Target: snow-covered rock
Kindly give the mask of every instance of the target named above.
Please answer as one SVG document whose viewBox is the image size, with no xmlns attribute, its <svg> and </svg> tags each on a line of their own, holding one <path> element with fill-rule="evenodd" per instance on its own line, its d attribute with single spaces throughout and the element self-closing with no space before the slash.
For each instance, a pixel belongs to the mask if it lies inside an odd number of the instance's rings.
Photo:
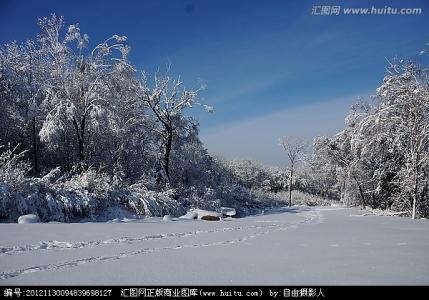
<svg viewBox="0 0 429 300">
<path fill-rule="evenodd" d="M 201 220 L 212 221 L 219 221 L 220 219 L 221 218 L 217 216 L 205 215 L 201 217 Z"/>
<path fill-rule="evenodd" d="M 23 215 L 18 218 L 18 223 L 21 224 L 39 223 L 40 222 L 40 218 L 37 215 L 33 214 L 29 214 L 27 215 Z"/>
<path fill-rule="evenodd" d="M 190 211 L 185 215 L 180 217 L 180 219 L 201 219 L 205 216 L 208 216 L 220 218 L 222 217 L 222 213 L 217 213 L 219 212 L 204 210 L 198 209 L 194 209 Z"/>
<path fill-rule="evenodd" d="M 236 210 L 234 208 L 222 207 L 221 208 L 221 212 L 223 216 L 230 217 L 236 216 Z"/>
<path fill-rule="evenodd" d="M 198 219 L 200 219 L 205 216 L 219 217 L 219 219 L 222 215 L 223 214 L 213 211 L 203 210 L 199 209 L 195 209 L 194 212 L 197 213 L 198 217 Z"/>
</svg>

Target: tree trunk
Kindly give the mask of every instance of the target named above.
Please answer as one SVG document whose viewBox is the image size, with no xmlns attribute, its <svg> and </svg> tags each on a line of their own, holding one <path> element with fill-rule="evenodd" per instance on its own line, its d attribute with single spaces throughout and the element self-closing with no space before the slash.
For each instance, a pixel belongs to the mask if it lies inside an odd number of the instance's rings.
<svg viewBox="0 0 429 300">
<path fill-rule="evenodd" d="M 168 180 L 170 180 L 170 169 L 169 171 L 170 156 L 172 145 L 172 140 L 173 136 L 172 129 L 170 126 L 165 126 L 165 147 L 164 152 L 163 167 Z"/>
<path fill-rule="evenodd" d="M 416 199 L 417 201 L 416 197 L 417 199 L 416 195 L 417 196 L 414 192 L 413 197 L 412 213 L 412 219 L 415 219 L 416 217 L 416 201 L 417 203 Z"/>
<path fill-rule="evenodd" d="M 343 180 L 342 185 L 340 188 L 340 204 L 341 202 L 344 206 L 348 207 L 348 201 L 346 199 L 346 180 Z"/>
<path fill-rule="evenodd" d="M 79 161 L 83 161 L 85 157 L 84 156 L 84 141 L 85 123 L 85 119 L 84 117 L 80 123 L 80 127 L 78 124 L 75 118 L 73 118 L 73 124 L 75 129 L 76 135 L 78 141 L 79 155 Z"/>
<path fill-rule="evenodd" d="M 79 145 L 79 157 L 81 161 L 83 161 L 85 157 L 84 141 L 85 135 L 85 127 L 86 123 L 85 116 L 84 116 L 81 122 L 81 126 L 80 131 L 81 131 L 80 135 L 81 137 Z"/>
<path fill-rule="evenodd" d="M 414 180 L 413 189 L 413 195 L 412 212 L 412 219 L 415 219 L 416 217 L 416 208 L 418 196 L 418 172 L 417 167 L 415 162 L 413 162 L 413 169 L 414 167 L 413 174 L 413 182 Z"/>
<path fill-rule="evenodd" d="M 33 173 L 34 175 L 38 174 L 39 170 L 38 161 L 38 147 L 37 142 L 36 125 L 36 121 L 34 117 L 33 116 L 32 125 L 32 132 L 33 156 Z"/>
<path fill-rule="evenodd" d="M 293 165 L 292 163 L 291 169 L 289 183 L 289 207 L 293 206 L 292 205 L 292 197 L 291 192 L 292 194 L 292 189 L 293 173 Z"/>
<path fill-rule="evenodd" d="M 378 204 L 376 200 L 377 200 L 375 194 L 375 192 L 374 192 L 376 188 L 373 183 L 372 186 L 372 190 L 373 190 L 371 194 L 372 201 L 372 205 L 371 205 L 373 209 L 379 208 L 378 207 L 377 208 Z"/>
<path fill-rule="evenodd" d="M 356 177 L 356 176 L 353 175 L 353 178 L 358 186 L 358 188 L 360 193 L 362 204 L 362 206 L 365 210 L 366 206 L 366 203 L 364 194 L 363 190 Z"/>
</svg>

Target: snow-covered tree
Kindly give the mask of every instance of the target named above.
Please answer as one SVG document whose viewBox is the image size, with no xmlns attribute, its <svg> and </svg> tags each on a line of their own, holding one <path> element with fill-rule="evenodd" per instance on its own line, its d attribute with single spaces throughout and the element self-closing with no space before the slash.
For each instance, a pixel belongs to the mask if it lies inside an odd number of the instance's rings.
<svg viewBox="0 0 429 300">
<path fill-rule="evenodd" d="M 341 187 L 338 181 L 338 167 L 334 164 L 332 164 L 329 158 L 319 152 L 314 152 L 311 156 L 305 159 L 302 167 L 298 175 L 298 180 L 297 185 L 300 190 L 315 195 L 317 195 L 325 199 L 337 199 L 341 194 Z"/>
<path fill-rule="evenodd" d="M 193 126 L 192 120 L 184 116 L 183 112 L 186 108 L 190 108 L 196 105 L 201 105 L 198 101 L 198 94 L 203 89 L 203 85 L 193 89 L 187 89 L 184 87 L 180 77 L 175 79 L 169 75 L 167 69 L 167 74 L 163 75 L 155 73 L 153 85 L 149 81 L 149 77 L 144 73 L 140 83 L 140 88 L 138 94 L 139 98 L 146 103 L 151 109 L 156 121 L 162 125 L 155 129 L 162 138 L 162 159 L 162 167 L 167 181 L 170 181 L 170 162 L 174 136 L 179 130 L 191 133 Z M 213 112 L 212 107 L 205 105 L 204 106 L 208 112 Z"/>
<path fill-rule="evenodd" d="M 411 197 L 412 218 L 416 217 L 418 203 L 423 197 L 424 186 L 428 184 L 428 178 L 426 177 L 425 170 L 429 162 L 429 74 L 427 70 L 423 70 L 414 63 L 401 60 L 397 64 L 390 66 L 391 74 L 385 77 L 383 84 L 377 89 L 377 95 L 380 99 L 380 103 L 373 115 L 374 123 L 384 131 L 394 136 L 393 142 L 397 149 L 403 153 L 405 164 L 398 175 L 399 183 L 401 189 L 400 196 L 405 198 L 407 194 Z"/>
<path fill-rule="evenodd" d="M 70 25 L 66 34 L 62 40 L 60 33 L 63 26 L 63 20 L 54 16 L 50 19 L 42 19 L 40 23 L 43 30 L 41 35 L 44 42 L 50 46 L 54 64 L 52 68 L 52 78 L 46 89 L 46 95 L 44 106 L 48 112 L 40 134 L 42 140 L 49 143 L 62 136 L 67 140 L 71 140 L 70 135 L 73 131 L 78 151 L 79 161 L 85 161 L 86 147 L 90 134 L 90 130 L 100 124 L 96 120 L 110 108 L 109 93 L 106 83 L 106 79 L 114 70 L 118 64 L 127 66 L 128 47 L 124 43 L 126 37 L 114 35 L 96 46 L 89 55 L 85 55 L 84 51 L 88 41 L 88 35 L 80 33 L 79 24 Z M 71 43 L 76 43 L 77 52 L 73 51 L 71 47 Z"/>
<path fill-rule="evenodd" d="M 280 144 L 283 149 L 286 153 L 290 163 L 289 189 L 289 207 L 293 206 L 292 205 L 292 187 L 294 175 L 294 170 L 298 162 L 302 160 L 306 154 L 307 146 L 306 142 L 303 138 L 297 137 L 280 137 Z"/>
<path fill-rule="evenodd" d="M 353 106 L 351 111 L 346 120 L 347 126 L 344 130 L 333 137 L 316 139 L 315 152 L 319 157 L 325 157 L 338 167 L 340 171 L 337 176 L 342 190 L 341 195 L 348 200 L 353 199 L 353 190 L 359 195 L 362 206 L 370 205 L 374 208 L 395 209 L 403 211 L 409 211 L 414 219 L 418 213 L 419 208 L 426 211 L 427 203 L 429 151 L 429 90 L 428 69 L 422 68 L 415 63 L 399 59 L 395 64 L 390 65 L 388 74 L 371 102 L 360 102 Z"/>
<path fill-rule="evenodd" d="M 348 185 L 355 184 L 359 191 L 362 206 L 366 206 L 365 197 L 360 179 L 358 175 L 358 168 L 355 167 L 358 165 L 358 160 L 353 156 L 350 141 L 351 143 L 351 136 L 352 128 L 346 128 L 346 129 L 332 137 L 318 137 L 315 141 L 315 152 L 317 157 L 322 157 L 330 161 L 335 166 L 338 168 L 339 172 L 338 180 L 339 180 L 341 199 L 343 202 L 350 203 L 343 198 L 347 198 L 346 193 Z"/>
<path fill-rule="evenodd" d="M 40 109 L 40 105 L 43 99 L 44 94 L 43 87 L 46 83 L 49 66 L 46 59 L 46 48 L 32 40 L 28 40 L 22 44 L 14 42 L 5 45 L 0 51 L 0 61 L 2 77 L 4 83 L 8 82 L 8 98 L 12 100 L 2 106 L 9 115 L 9 118 L 13 118 L 9 133 L 15 135 L 16 142 L 21 143 L 23 147 L 31 147 L 31 152 L 33 171 L 34 175 L 39 172 L 39 142 L 38 135 L 40 128 L 39 124 L 43 118 Z"/>
</svg>

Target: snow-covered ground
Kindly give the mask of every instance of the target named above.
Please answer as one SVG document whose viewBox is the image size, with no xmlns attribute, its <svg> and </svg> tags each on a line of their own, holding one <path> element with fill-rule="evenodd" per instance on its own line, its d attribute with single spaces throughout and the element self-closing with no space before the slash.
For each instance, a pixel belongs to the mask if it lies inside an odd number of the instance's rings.
<svg viewBox="0 0 429 300">
<path fill-rule="evenodd" d="M 151 218 L 137 221 L 126 220 L 107 223 L 77 223 L 0 224 L 0 285 L 17 284 L 133 284 L 138 285 L 161 284 L 215 285 L 242 284 L 271 284 L 275 285 L 298 284 L 370 284 L 429 284 L 429 221 L 387 216 L 362 216 L 358 209 L 293 207 L 295 208 L 268 211 L 263 215 L 217 221 Z"/>
</svg>

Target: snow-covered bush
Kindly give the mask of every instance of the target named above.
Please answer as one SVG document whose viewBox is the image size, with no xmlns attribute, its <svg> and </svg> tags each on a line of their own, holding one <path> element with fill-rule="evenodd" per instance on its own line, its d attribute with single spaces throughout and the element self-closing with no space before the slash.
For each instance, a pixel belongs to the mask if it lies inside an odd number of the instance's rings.
<svg viewBox="0 0 429 300">
<path fill-rule="evenodd" d="M 4 149 L 4 152 L 0 154 L 0 219 L 5 219 L 9 218 L 11 209 L 23 214 L 27 213 L 27 205 L 25 199 L 21 196 L 20 192 L 29 192 L 31 180 L 25 176 L 31 169 L 28 163 L 22 161 L 24 154 L 24 152 L 17 153 L 18 146 L 12 149 L 10 147 L 6 148 L 4 146 L 0 146 L 0 151 Z"/>
<path fill-rule="evenodd" d="M 105 173 L 90 168 L 86 170 L 72 175 L 65 174 L 61 179 L 56 182 L 56 186 L 58 186 L 65 190 L 71 191 L 82 190 L 82 189 L 87 191 L 91 194 L 97 197 L 103 198 L 107 198 L 114 188 L 112 177 Z"/>
<path fill-rule="evenodd" d="M 24 189 L 28 182 L 26 175 L 31 169 L 30 165 L 26 162 L 21 159 L 24 157 L 25 152 L 17 152 L 19 145 L 12 149 L 11 150 L 10 145 L 7 149 L 4 145 L 0 145 L 0 151 L 4 150 L 0 155 L 0 184 L 6 185 L 11 191 L 16 191 Z"/>
<path fill-rule="evenodd" d="M 171 189 L 164 191 L 150 191 L 144 186 L 140 184 L 134 184 L 129 187 L 129 193 L 127 193 L 123 199 L 123 202 L 127 208 L 140 215 L 149 216 L 162 216 L 167 215 L 178 216 L 182 215 L 185 211 L 184 207 L 175 199 L 175 190 Z"/>
</svg>

